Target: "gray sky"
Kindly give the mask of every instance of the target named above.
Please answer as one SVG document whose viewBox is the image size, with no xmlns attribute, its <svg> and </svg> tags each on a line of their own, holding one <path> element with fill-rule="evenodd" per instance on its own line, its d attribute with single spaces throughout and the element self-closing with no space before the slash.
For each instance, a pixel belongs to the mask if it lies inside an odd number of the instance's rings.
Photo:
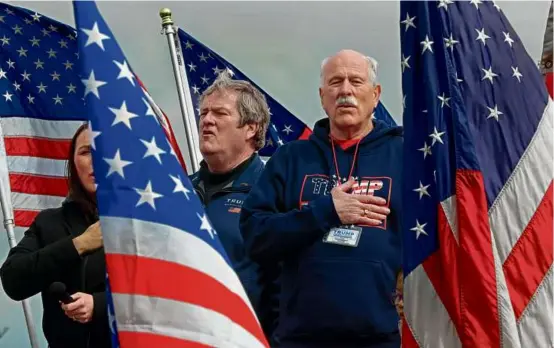
<svg viewBox="0 0 554 348">
<path fill-rule="evenodd" d="M 401 123 L 401 94 L 399 19 L 399 1 L 367 2 L 188 2 L 165 1 L 149 2 L 124 2 L 104 1 L 98 3 L 102 14 L 110 26 L 129 61 L 156 101 L 168 115 L 181 147 L 185 146 L 184 129 L 182 124 L 166 38 L 160 34 L 159 8 L 172 8 L 175 23 L 197 39 L 228 60 L 311 127 L 315 121 L 323 116 L 318 98 L 319 68 L 322 59 L 345 47 L 355 49 L 377 58 L 380 65 L 379 76 L 383 89 L 382 100 L 396 120 Z M 542 51 L 542 43 L 550 1 L 497 1 L 532 56 L 538 62 Z M 28 347 L 21 305 L 8 300 L 0 288 L 0 348 Z M 9 3 L 25 7 L 74 26 L 72 3 L 68 1 L 14 2 Z M 40 299 L 36 296 L 33 300 L 35 321 L 40 334 L 41 307 Z M 7 238 L 0 236 L 0 263 L 4 260 L 7 250 Z M 10 329 L 3 334 L 5 326 Z"/>
</svg>

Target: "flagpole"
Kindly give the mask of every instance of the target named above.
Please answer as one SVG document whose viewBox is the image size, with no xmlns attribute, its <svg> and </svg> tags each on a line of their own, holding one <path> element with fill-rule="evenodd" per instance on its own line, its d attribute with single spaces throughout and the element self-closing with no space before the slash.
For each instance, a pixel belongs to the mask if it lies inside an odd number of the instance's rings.
<svg viewBox="0 0 554 348">
<path fill-rule="evenodd" d="M 184 83 L 186 83 L 188 88 L 188 82 L 185 76 L 180 75 L 179 60 L 183 58 L 177 56 L 175 38 L 176 40 L 176 33 L 173 25 L 174 23 L 171 17 L 171 10 L 166 8 L 160 10 L 159 14 L 162 20 L 162 29 L 167 37 L 177 88 L 181 111 L 184 123 L 187 141 L 188 151 L 193 172 L 199 171 L 200 157 L 198 153 L 199 149 L 199 145 L 195 142 L 195 138 L 193 132 L 197 130 L 195 126 L 196 125 L 193 107 L 191 98 L 185 91 Z M 187 100 L 186 96 L 190 97 Z M 184 82 L 181 77 L 185 80 Z"/>
<path fill-rule="evenodd" d="M 7 168 L 6 154 L 4 140 L 2 134 L 2 130 L 0 125 L 0 203 L 2 207 L 2 213 L 4 218 L 3 222 L 6 230 L 10 249 L 16 246 L 17 244 L 14 231 L 15 224 L 13 211 L 10 194 L 11 190 L 9 182 L 9 174 Z M 29 298 L 22 301 L 23 310 L 30 342 L 32 348 L 39 348 L 36 331 L 30 305 Z"/>
</svg>

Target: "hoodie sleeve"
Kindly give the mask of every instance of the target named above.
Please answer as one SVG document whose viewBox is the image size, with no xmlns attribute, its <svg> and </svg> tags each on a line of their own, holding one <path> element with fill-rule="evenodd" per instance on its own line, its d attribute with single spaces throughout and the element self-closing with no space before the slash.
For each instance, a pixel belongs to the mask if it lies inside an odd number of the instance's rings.
<svg viewBox="0 0 554 348">
<path fill-rule="evenodd" d="M 240 224 L 241 232 L 252 259 L 258 262 L 282 260 L 287 254 L 293 254 L 310 245 L 320 238 L 333 227 L 341 224 L 330 195 L 320 197 L 299 209 L 288 209 L 283 194 L 291 189 L 286 184 L 297 178 L 288 178 L 287 160 L 289 156 L 285 150 L 289 146 L 285 146 L 277 150 L 267 163 L 266 167 L 244 203 L 241 211 Z"/>
</svg>

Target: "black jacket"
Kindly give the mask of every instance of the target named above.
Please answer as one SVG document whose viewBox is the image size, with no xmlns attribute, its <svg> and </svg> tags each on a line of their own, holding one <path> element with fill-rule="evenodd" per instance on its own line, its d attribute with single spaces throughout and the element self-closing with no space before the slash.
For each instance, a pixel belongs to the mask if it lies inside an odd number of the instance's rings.
<svg viewBox="0 0 554 348">
<path fill-rule="evenodd" d="M 0 269 L 0 276 L 4 290 L 9 297 L 17 301 L 23 300 L 41 292 L 43 307 L 43 331 L 51 348 L 107 348 L 111 347 L 105 295 L 105 276 L 106 268 L 104 250 L 100 249 L 90 254 L 80 256 L 71 240 L 85 231 L 90 224 L 77 204 L 72 202 L 65 202 L 61 208 L 43 210 L 39 214 L 18 245 L 9 252 L 7 259 Z M 69 294 L 80 292 L 92 294 L 94 299 L 94 310 L 92 319 L 87 325 L 76 322 L 66 316 L 57 300 L 50 295 L 48 288 L 55 281 L 63 282 L 66 286 Z"/>
</svg>

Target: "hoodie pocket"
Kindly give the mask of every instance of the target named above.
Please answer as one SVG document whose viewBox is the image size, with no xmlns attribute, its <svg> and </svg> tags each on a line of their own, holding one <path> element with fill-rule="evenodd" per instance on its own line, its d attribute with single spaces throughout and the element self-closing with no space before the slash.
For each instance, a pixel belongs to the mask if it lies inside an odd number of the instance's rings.
<svg viewBox="0 0 554 348">
<path fill-rule="evenodd" d="M 377 333 L 391 332 L 395 330 L 397 321 L 391 295 L 394 289 L 394 279 L 386 276 L 381 261 L 364 261 L 348 259 L 309 259 L 303 261 L 299 266 L 296 290 L 290 301 L 289 314 L 296 327 L 292 328 L 291 335 L 346 336 L 352 338 L 352 336 L 363 337 L 371 336 Z"/>
</svg>

